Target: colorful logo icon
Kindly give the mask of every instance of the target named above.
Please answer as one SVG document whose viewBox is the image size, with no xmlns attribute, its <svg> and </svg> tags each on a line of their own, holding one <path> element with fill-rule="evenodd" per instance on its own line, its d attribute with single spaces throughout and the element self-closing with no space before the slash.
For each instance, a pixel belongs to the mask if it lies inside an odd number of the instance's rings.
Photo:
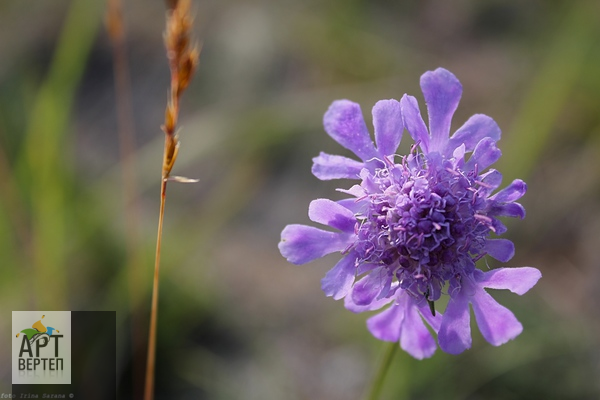
<svg viewBox="0 0 600 400">
<path fill-rule="evenodd" d="M 32 344 L 43 337 L 49 338 L 55 330 L 58 334 L 60 331 L 52 327 L 48 327 L 44 326 L 41 320 L 46 316 L 42 315 L 41 319 L 34 323 L 31 328 L 27 328 L 22 330 L 16 334 L 17 339 L 21 333 L 24 333 L 29 341 L 29 344 Z"/>
</svg>

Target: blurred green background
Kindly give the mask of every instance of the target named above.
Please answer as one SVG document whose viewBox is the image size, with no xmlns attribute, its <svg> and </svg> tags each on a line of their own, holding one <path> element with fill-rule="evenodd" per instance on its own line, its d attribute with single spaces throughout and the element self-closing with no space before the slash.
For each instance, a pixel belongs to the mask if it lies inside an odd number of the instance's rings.
<svg viewBox="0 0 600 400">
<path fill-rule="evenodd" d="M 591 1 L 392 1 L 338 0 L 220 1 L 195 1 L 195 34 L 203 43 L 199 72 L 182 100 L 180 157 L 172 173 L 201 179 L 198 185 L 169 184 L 162 255 L 156 382 L 157 399 L 360 399 L 384 349 L 365 329 L 366 315 L 352 314 L 320 292 L 320 279 L 339 256 L 332 255 L 306 266 L 291 266 L 278 253 L 279 232 L 287 223 L 307 223 L 308 202 L 317 197 L 340 198 L 334 189 L 350 182 L 320 182 L 310 174 L 311 158 L 319 153 L 346 154 L 321 128 L 322 115 L 333 100 L 346 97 L 360 103 L 370 125 L 370 108 L 378 99 L 399 98 L 406 92 L 422 98 L 418 84 L 421 73 L 442 66 L 452 71 L 464 85 L 463 99 L 454 118 L 453 130 L 476 112 L 492 116 L 503 130 L 501 161 L 496 166 L 508 182 L 520 176 L 530 188 L 522 202 L 529 213 L 524 221 L 507 221 L 518 252 L 508 266 L 533 266 L 541 269 L 544 278 L 524 297 L 497 291 L 491 294 L 515 313 L 526 329 L 517 339 L 497 349 L 486 343 L 475 328 L 473 348 L 458 357 L 438 352 L 430 359 L 418 362 L 403 352 L 397 353 L 386 381 L 382 399 L 598 399 L 600 393 L 600 3 Z M 104 24 L 106 4 L 99 0 L 3 0 L 0 5 L 0 293 L 2 338 L 11 338 L 10 310 L 117 310 L 119 399 L 138 398 L 143 379 L 163 145 L 162 123 L 170 77 L 162 42 L 165 8 L 162 1 L 125 0 L 124 9 L 135 140 L 132 158 L 122 157 L 117 124 L 112 46 Z M 0 392 L 10 392 L 10 363 L 0 362 Z M 134 163 L 134 178 L 124 184 L 126 159 Z M 9 360 L 8 339 L 4 339 L 0 360 Z"/>
</svg>

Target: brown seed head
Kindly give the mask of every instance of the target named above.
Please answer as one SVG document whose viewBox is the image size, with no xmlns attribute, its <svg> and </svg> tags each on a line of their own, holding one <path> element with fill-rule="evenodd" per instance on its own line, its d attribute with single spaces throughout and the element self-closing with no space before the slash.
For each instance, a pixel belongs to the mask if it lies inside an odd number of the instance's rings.
<svg viewBox="0 0 600 400">
<path fill-rule="evenodd" d="M 178 90 L 178 94 L 180 94 L 186 89 L 189 84 L 198 65 L 199 51 L 196 46 L 189 51 L 179 67 L 179 75 Z"/>
<path fill-rule="evenodd" d="M 166 108 L 165 113 L 165 123 L 164 128 L 166 134 L 169 135 L 173 135 L 174 133 L 177 117 L 177 113 L 173 106 L 171 102 L 169 102 Z"/>
<path fill-rule="evenodd" d="M 171 1 L 166 2 L 171 9 L 167 13 L 167 21 L 164 39 L 171 72 L 171 88 L 168 103 L 165 112 L 165 122 L 162 128 L 166 135 L 165 142 L 165 150 L 163 162 L 163 178 L 167 180 L 177 157 L 179 143 L 175 132 L 179 110 L 179 99 L 182 93 L 188 86 L 198 64 L 199 52 L 196 46 L 190 47 L 190 33 L 193 20 L 190 10 L 190 0 Z"/>
<path fill-rule="evenodd" d="M 166 135 L 165 148 L 163 163 L 163 180 L 169 177 L 172 168 L 176 160 L 178 152 L 179 147 L 179 143 L 177 135 Z"/>
<path fill-rule="evenodd" d="M 179 0 L 176 7 L 167 13 L 167 26 L 165 34 L 165 43 L 169 54 L 169 58 L 175 60 L 178 65 L 180 61 L 188 51 L 189 45 L 189 37 L 193 19 L 192 19 L 190 11 L 190 0 Z"/>
</svg>

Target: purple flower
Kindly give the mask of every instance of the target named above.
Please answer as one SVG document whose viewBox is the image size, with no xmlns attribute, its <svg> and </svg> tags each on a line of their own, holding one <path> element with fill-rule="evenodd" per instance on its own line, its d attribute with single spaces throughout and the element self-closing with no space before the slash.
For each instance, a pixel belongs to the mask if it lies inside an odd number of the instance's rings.
<svg viewBox="0 0 600 400">
<path fill-rule="evenodd" d="M 289 225 L 283 230 L 279 250 L 293 264 L 303 264 L 338 250 L 344 256 L 322 279 L 322 290 L 335 299 L 345 298 L 345 307 L 354 312 L 376 310 L 388 305 L 386 309 L 368 320 L 368 329 L 376 338 L 386 341 L 399 341 L 402 348 L 417 359 L 430 357 L 438 347 L 425 322 L 437 333 L 439 346 L 445 352 L 457 354 L 471 347 L 470 304 L 473 308 L 478 326 L 486 340 L 497 347 L 520 334 L 523 328 L 511 311 L 497 303 L 484 289 L 507 289 L 520 295 L 534 286 L 541 276 L 536 268 L 501 268 L 484 272 L 476 268 L 476 261 L 487 256 L 507 263 L 515 253 L 512 241 L 496 237 L 507 231 L 498 217 L 525 217 L 525 209 L 516 201 L 526 193 L 526 183 L 517 179 L 500 191 L 501 173 L 489 167 L 502 155 L 495 144 L 500 138 L 500 129 L 490 117 L 479 114 L 473 116 L 450 137 L 450 124 L 462 93 L 462 86 L 453 74 L 442 68 L 423 74 L 421 84 L 429 117 L 429 130 L 422 118 L 415 97 L 404 95 L 400 101 L 381 100 L 373 107 L 374 146 L 358 105 L 347 100 L 335 101 L 324 116 L 324 128 L 332 138 L 358 156 L 362 161 L 322 153 L 314 159 L 313 174 L 320 179 L 358 179 L 360 183 L 342 191 L 351 197 L 337 202 L 325 199 L 314 200 L 309 207 L 310 220 L 335 229 L 325 230 L 303 225 Z M 416 143 L 408 155 L 402 157 L 395 154 L 405 128 Z M 435 311 L 435 303 L 444 293 L 450 297 L 444 315 Z"/>
</svg>

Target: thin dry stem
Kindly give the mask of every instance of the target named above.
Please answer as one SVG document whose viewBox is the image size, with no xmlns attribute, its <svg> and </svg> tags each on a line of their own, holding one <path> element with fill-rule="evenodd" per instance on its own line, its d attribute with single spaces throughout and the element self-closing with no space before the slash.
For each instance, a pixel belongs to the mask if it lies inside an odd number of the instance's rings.
<svg viewBox="0 0 600 400">
<path fill-rule="evenodd" d="M 146 368 L 146 374 L 145 391 L 144 400 L 152 400 L 154 396 L 154 381 L 156 340 L 156 331 L 158 311 L 159 280 L 160 261 L 162 234 L 166 196 L 167 180 L 163 179 L 161 186 L 161 197 L 156 247 L 153 286 L 153 291 L 151 309 L 151 315 L 148 342 L 148 352 Z"/>
<path fill-rule="evenodd" d="M 148 355 L 146 373 L 145 400 L 152 400 L 154 396 L 154 386 L 157 318 L 158 314 L 159 272 L 163 222 L 166 198 L 166 190 L 171 171 L 177 159 L 179 144 L 176 129 L 179 112 L 179 103 L 181 94 L 187 87 L 197 67 L 199 52 L 195 47 L 190 46 L 190 31 L 193 20 L 191 16 L 189 0 L 170 1 L 169 3 L 172 7 L 167 14 L 167 24 L 165 34 L 165 44 L 171 75 L 169 96 L 165 113 L 165 124 L 161 127 L 165 135 L 165 143 L 163 157 L 161 188 L 161 197 L 157 238 L 150 326 L 148 346 Z"/>
</svg>

